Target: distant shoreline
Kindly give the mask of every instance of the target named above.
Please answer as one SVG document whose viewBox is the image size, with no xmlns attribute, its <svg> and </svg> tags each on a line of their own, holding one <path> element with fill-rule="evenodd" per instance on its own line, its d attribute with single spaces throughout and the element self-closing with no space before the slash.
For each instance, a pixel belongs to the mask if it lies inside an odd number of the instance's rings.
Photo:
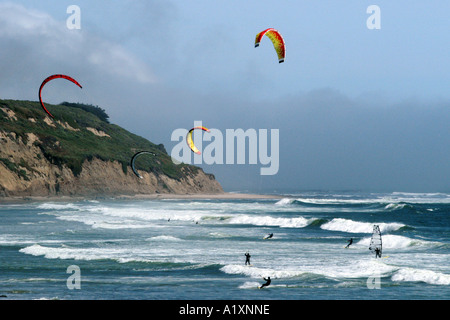
<svg viewBox="0 0 450 320">
<path fill-rule="evenodd" d="M 180 199 L 193 200 L 220 199 L 224 200 L 229 199 L 233 200 L 246 199 L 282 199 L 282 195 L 273 195 L 255 194 L 239 193 L 223 192 L 225 193 L 205 194 L 147 194 L 127 195 L 105 196 L 90 196 L 92 197 L 84 196 L 21 196 L 0 198 L 0 205 L 4 204 L 38 202 L 49 202 L 47 201 L 56 202 L 75 201 L 92 200 L 151 200 L 164 199 L 173 200 Z"/>
</svg>

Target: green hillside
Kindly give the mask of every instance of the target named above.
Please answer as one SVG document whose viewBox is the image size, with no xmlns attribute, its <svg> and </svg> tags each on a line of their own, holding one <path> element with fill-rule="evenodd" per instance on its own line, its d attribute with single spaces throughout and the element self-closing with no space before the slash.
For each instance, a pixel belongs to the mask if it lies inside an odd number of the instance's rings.
<svg viewBox="0 0 450 320">
<path fill-rule="evenodd" d="M 138 151 L 146 150 L 154 152 L 157 156 L 141 156 L 135 165 L 138 169 L 159 174 L 163 174 L 178 180 L 184 175 L 181 169 L 186 168 L 188 172 L 196 173 L 199 168 L 185 164 L 177 165 L 173 164 L 163 145 L 157 145 L 114 124 L 109 123 L 107 114 L 103 109 L 93 106 L 81 104 L 65 103 L 57 106 L 46 103 L 47 109 L 53 114 L 54 118 L 50 123 L 50 119 L 42 109 L 39 102 L 8 100 L 0 100 L 0 130 L 7 133 L 13 132 L 26 143 L 28 139 L 27 133 L 33 133 L 40 139 L 33 143 L 41 149 L 45 157 L 52 163 L 60 166 L 64 164 L 68 166 L 76 176 L 80 174 L 82 167 L 82 163 L 95 157 L 105 161 L 117 161 L 121 163 L 123 171 L 127 173 L 131 157 Z M 91 128 L 106 133 L 109 137 L 101 137 L 86 129 Z M 9 117 L 3 108 L 13 110 L 16 119 Z M 8 160 L 0 156 L 0 160 L 7 164 Z M 47 119 L 47 123 L 43 120 Z"/>
</svg>

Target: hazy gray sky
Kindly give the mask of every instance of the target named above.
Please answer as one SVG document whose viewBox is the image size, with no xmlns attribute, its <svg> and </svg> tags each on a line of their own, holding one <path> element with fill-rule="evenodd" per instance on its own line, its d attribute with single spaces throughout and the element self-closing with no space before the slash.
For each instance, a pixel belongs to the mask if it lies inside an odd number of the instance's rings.
<svg viewBox="0 0 450 320">
<path fill-rule="evenodd" d="M 312 189 L 339 190 L 450 192 L 450 41 L 449 2 L 444 0 L 413 2 L 401 0 L 283 1 L 197 1 L 99 0 L 81 1 L 39 0 L 0 1 L 0 98 L 37 100 L 37 91 L 42 80 L 54 73 L 68 74 L 83 84 L 83 90 L 63 81 L 55 81 L 45 92 L 45 101 L 56 103 L 66 100 L 94 104 L 106 109 L 113 122 L 156 143 L 163 143 L 169 153 L 176 143 L 171 141 L 171 133 L 178 128 L 190 129 L 198 119 L 205 127 L 221 129 L 280 129 L 280 162 L 278 175 L 260 177 L 260 165 L 202 165 L 205 171 L 214 173 L 226 190 L 269 191 L 273 190 L 296 191 Z M 266 37 L 259 48 L 254 48 L 255 34 L 269 27 L 279 29 L 286 42 L 286 62 L 279 65 L 272 46 Z M 81 10 L 81 30 L 69 30 L 66 25 L 68 5 L 78 5 Z M 381 11 L 381 29 L 368 30 L 366 22 L 371 15 L 365 12 L 370 5 L 377 5 Z"/>
</svg>

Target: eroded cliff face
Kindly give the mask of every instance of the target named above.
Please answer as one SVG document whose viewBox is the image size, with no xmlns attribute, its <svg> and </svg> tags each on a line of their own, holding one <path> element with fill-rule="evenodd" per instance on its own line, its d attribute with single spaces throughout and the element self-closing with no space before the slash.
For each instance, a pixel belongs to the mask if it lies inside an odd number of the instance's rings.
<svg viewBox="0 0 450 320">
<path fill-rule="evenodd" d="M 213 175 L 204 173 L 201 169 L 182 168 L 183 177 L 177 180 L 162 174 L 140 171 L 143 180 L 135 176 L 129 166 L 126 174 L 118 161 L 103 161 L 97 158 L 84 161 L 81 172 L 77 177 L 67 166 L 54 164 L 45 158 L 40 148 L 33 143 L 39 142 L 38 137 L 32 133 L 27 133 L 27 139 L 23 139 L 12 132 L 5 132 L 0 129 L 0 199 L 6 197 L 49 196 L 72 196 L 97 197 L 127 195 L 147 195 L 161 193 L 186 194 L 198 194 L 203 193 L 208 194 L 223 193 L 222 187 L 215 179 Z"/>
</svg>

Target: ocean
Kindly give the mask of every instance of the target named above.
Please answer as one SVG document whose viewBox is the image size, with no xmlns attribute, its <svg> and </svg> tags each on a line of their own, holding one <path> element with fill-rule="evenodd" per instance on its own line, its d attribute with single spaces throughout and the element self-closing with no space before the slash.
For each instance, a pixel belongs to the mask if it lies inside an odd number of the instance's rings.
<svg viewBox="0 0 450 320">
<path fill-rule="evenodd" d="M 278 199 L 219 199 L 93 200 L 62 202 L 31 202 L 0 205 L 0 300 L 92 300 L 383 300 L 450 299 L 450 193 L 414 193 L 302 192 L 282 196 Z M 380 227 L 383 245 L 381 258 L 377 258 L 368 250 L 374 224 Z M 272 279 L 270 286 L 258 289 L 268 276 Z M 250 266 L 244 264 L 246 251 L 251 255 Z M 349 248 L 345 248 L 351 237 L 354 241 Z M 263 240 L 271 232 L 274 237 Z"/>
</svg>

